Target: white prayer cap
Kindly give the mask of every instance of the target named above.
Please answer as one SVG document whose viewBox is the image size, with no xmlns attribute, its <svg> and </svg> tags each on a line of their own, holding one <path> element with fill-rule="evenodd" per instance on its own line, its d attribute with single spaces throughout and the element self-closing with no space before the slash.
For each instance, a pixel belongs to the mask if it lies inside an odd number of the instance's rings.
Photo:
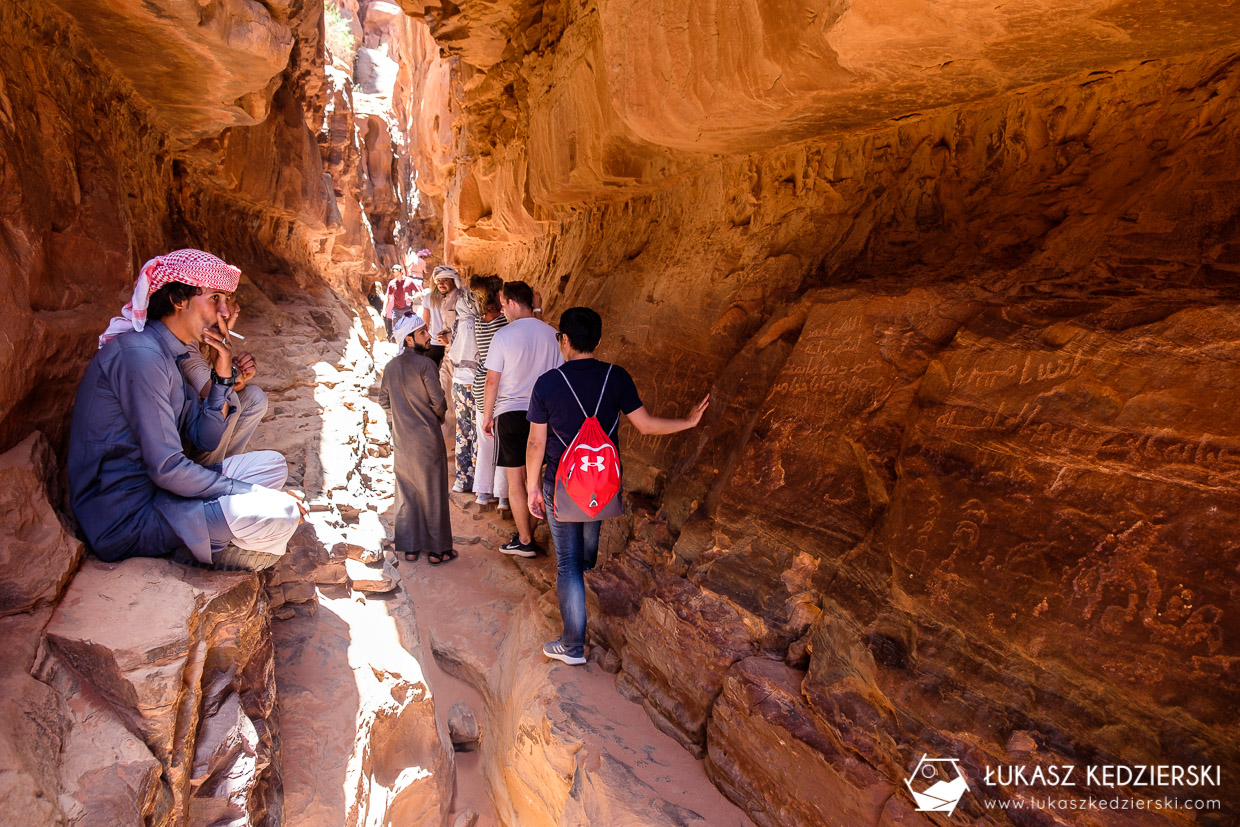
<svg viewBox="0 0 1240 827">
<path fill-rule="evenodd" d="M 427 325 L 420 315 L 416 314 L 409 314 L 402 317 L 395 322 L 393 329 L 393 333 L 398 346 L 398 354 L 404 352 L 405 348 L 405 339 Z"/>
</svg>

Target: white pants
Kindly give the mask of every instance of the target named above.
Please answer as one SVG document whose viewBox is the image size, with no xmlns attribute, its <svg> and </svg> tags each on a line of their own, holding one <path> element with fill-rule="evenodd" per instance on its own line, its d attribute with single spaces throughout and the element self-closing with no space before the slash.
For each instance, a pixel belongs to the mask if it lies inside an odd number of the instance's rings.
<svg viewBox="0 0 1240 827">
<path fill-rule="evenodd" d="M 287 478 L 287 465 L 283 456 L 276 451 L 255 451 L 224 459 L 221 470 L 225 476 L 251 483 L 257 487 L 249 492 L 224 496 L 215 501 L 226 528 L 219 526 L 208 503 L 208 521 L 213 549 L 217 550 L 229 542 L 241 549 L 262 554 L 277 556 L 284 555 L 288 541 L 299 525 L 301 518 L 297 500 L 291 495 L 279 490 Z"/>
<path fill-rule="evenodd" d="M 494 437 L 485 435 L 482 427 L 483 419 L 481 409 L 475 415 L 477 438 L 477 450 L 473 491 L 480 495 L 490 495 L 505 499 L 509 494 L 506 469 L 496 467 L 496 445 Z"/>
</svg>

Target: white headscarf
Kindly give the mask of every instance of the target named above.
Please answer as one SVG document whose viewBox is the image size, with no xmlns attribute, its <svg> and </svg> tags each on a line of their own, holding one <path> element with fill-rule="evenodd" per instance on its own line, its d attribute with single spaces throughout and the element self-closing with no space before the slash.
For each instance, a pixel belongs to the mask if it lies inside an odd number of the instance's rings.
<svg viewBox="0 0 1240 827">
<path fill-rule="evenodd" d="M 432 280 L 436 282 L 443 279 L 452 279 L 458 289 L 463 289 L 462 281 L 459 272 L 453 267 L 449 265 L 439 265 L 432 271 Z"/>
<path fill-rule="evenodd" d="M 404 352 L 406 338 L 426 326 L 425 322 L 419 314 L 409 314 L 397 320 L 393 328 L 393 333 L 398 345 L 398 355 Z"/>
</svg>

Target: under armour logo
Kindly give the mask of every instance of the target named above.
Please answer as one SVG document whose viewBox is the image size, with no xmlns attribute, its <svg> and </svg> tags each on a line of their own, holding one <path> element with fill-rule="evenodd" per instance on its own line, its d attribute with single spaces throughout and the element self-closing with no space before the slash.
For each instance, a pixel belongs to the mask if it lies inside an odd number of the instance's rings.
<svg viewBox="0 0 1240 827">
<path fill-rule="evenodd" d="M 589 471 L 591 467 L 600 472 L 605 470 L 606 466 L 603 455 L 596 455 L 593 462 L 591 462 L 589 457 L 583 457 L 581 463 L 581 470 L 584 472 Z"/>
</svg>

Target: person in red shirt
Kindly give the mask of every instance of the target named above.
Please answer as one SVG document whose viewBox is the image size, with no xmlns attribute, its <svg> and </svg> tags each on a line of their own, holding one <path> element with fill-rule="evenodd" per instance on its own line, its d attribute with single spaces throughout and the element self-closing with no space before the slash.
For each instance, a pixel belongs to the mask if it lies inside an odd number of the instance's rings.
<svg viewBox="0 0 1240 827">
<path fill-rule="evenodd" d="M 396 264 L 391 269 L 392 279 L 389 283 L 386 290 L 382 314 L 384 319 L 385 329 L 390 341 L 393 328 L 394 320 L 413 312 L 414 301 L 421 288 L 413 278 L 409 277 L 402 265 Z"/>
</svg>

